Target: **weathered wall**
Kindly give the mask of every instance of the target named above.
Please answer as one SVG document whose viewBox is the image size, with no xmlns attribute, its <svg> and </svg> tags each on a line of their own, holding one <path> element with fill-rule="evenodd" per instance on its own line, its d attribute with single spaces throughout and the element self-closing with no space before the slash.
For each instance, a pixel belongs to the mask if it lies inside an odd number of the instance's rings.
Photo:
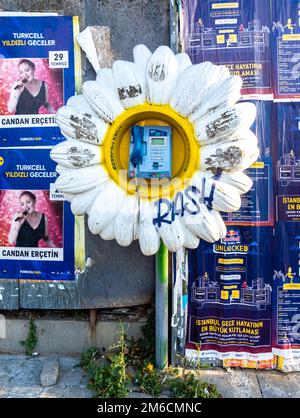
<svg viewBox="0 0 300 418">
<path fill-rule="evenodd" d="M 121 248 L 114 242 L 104 242 L 99 237 L 91 235 L 86 228 L 86 242 L 87 254 L 94 262 L 92 269 L 75 283 L 63 283 L 64 288 L 58 286 L 50 287 L 44 283 L 32 283 L 0 280 L 0 288 L 2 296 L 0 300 L 0 309 L 15 309 L 19 306 L 23 308 L 68 309 L 113 307 L 130 306 L 147 303 L 152 300 L 154 288 L 154 257 L 144 257 L 140 251 L 137 241 L 128 248 Z M 68 15 L 79 15 L 82 30 L 88 25 L 101 25 L 108 26 L 111 30 L 111 42 L 114 59 L 132 60 L 132 49 L 136 44 L 144 43 L 152 50 L 162 44 L 169 45 L 169 0 L 32 0 L 0 0 L 0 9 L 15 11 L 42 11 L 47 12 L 56 11 Z M 89 63 L 83 60 L 84 79 L 94 78 L 94 73 Z M 12 296 L 12 288 L 15 296 Z"/>
<path fill-rule="evenodd" d="M 54 11 L 63 13 L 67 15 L 76 15 L 80 16 L 81 20 L 84 22 L 86 3 L 90 2 L 83 0 L 0 0 L 0 7 L 2 10 L 13 11 L 18 11 L 33 12 L 35 11 L 50 12 Z"/>
<path fill-rule="evenodd" d="M 105 25 L 110 27 L 112 35 L 112 47 L 115 59 L 123 59 L 132 60 L 132 48 L 139 43 L 144 43 L 152 50 L 162 44 L 169 44 L 169 8 L 168 1 L 160 0 L 90 0 L 86 9 L 86 21 L 91 25 Z"/>
</svg>

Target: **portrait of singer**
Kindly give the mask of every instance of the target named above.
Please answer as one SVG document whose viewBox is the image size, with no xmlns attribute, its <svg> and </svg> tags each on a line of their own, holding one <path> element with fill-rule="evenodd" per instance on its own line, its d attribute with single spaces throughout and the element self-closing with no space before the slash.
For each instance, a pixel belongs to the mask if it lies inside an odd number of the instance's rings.
<svg viewBox="0 0 300 418">
<path fill-rule="evenodd" d="M 20 208 L 13 216 L 8 237 L 9 244 L 18 247 L 38 247 L 39 241 L 43 239 L 48 247 L 54 247 L 54 245 L 48 234 L 48 217 L 43 213 L 36 211 L 35 207 L 36 205 L 36 197 L 31 191 L 23 191 L 19 196 L 19 202 Z"/>
<path fill-rule="evenodd" d="M 21 59 L 18 64 L 18 68 L 19 78 L 13 82 L 7 106 L 9 112 L 16 115 L 33 114 L 38 114 L 41 107 L 45 107 L 48 113 L 56 113 L 48 100 L 48 86 L 46 82 L 38 79 L 35 77 L 36 67 L 34 63 L 28 59 Z"/>
</svg>

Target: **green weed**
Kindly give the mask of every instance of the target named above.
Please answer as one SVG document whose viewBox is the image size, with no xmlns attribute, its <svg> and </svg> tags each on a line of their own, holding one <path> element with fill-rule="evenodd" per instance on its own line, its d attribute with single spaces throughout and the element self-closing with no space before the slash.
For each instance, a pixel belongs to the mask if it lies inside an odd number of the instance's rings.
<svg viewBox="0 0 300 418">
<path fill-rule="evenodd" d="M 144 365 L 150 363 L 155 364 L 155 316 L 154 311 L 151 311 L 148 317 L 145 325 L 141 327 L 143 337 L 136 340 L 133 339 L 127 342 L 128 344 L 127 360 L 128 364 L 139 369 L 143 369 Z"/>
<path fill-rule="evenodd" d="M 94 361 L 96 361 L 98 357 L 99 359 L 100 354 L 97 348 L 95 347 L 91 347 L 86 351 L 81 354 L 80 366 L 87 371 L 92 367 Z"/>
<path fill-rule="evenodd" d="M 173 397 L 178 398 L 220 398 L 221 396 L 217 390 L 216 386 L 203 381 L 191 373 L 187 373 L 181 377 L 177 377 L 170 379 L 168 385 L 170 390 Z"/>
<path fill-rule="evenodd" d="M 137 370 L 135 382 L 143 392 L 149 394 L 153 396 L 157 396 L 161 394 L 163 387 L 163 380 L 164 376 L 162 372 L 157 371 L 152 363 L 148 363 L 142 368 Z"/>
<path fill-rule="evenodd" d="M 29 322 L 29 328 L 27 337 L 25 341 L 21 341 L 21 344 L 25 346 L 25 351 L 26 355 L 31 356 L 32 356 L 34 350 L 36 346 L 38 341 L 37 330 L 36 326 L 33 319 L 31 318 Z"/>
<path fill-rule="evenodd" d="M 122 331 L 117 344 L 111 348 L 109 353 L 105 357 L 100 355 L 99 351 L 95 348 L 91 348 L 81 356 L 81 365 L 86 372 L 89 378 L 88 388 L 95 392 L 95 397 L 102 398 L 118 398 L 125 397 L 128 392 L 127 388 L 130 381 L 126 369 L 126 353 L 127 349 L 125 335 L 122 329 Z"/>
</svg>

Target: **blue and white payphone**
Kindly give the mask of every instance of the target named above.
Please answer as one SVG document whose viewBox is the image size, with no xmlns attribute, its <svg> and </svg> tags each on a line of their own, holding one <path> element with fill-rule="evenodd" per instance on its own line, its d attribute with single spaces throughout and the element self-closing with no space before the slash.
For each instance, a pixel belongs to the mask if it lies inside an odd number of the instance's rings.
<svg viewBox="0 0 300 418">
<path fill-rule="evenodd" d="M 131 127 L 129 168 L 128 172 L 130 178 L 167 178 L 171 177 L 172 171 L 172 128 L 169 126 L 138 126 L 136 125 Z"/>
</svg>

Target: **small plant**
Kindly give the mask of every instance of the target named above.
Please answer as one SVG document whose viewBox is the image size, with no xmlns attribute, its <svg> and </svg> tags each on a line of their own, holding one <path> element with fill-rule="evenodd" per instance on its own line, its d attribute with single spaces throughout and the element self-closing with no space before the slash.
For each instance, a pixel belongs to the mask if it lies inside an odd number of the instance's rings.
<svg viewBox="0 0 300 418">
<path fill-rule="evenodd" d="M 198 369 L 207 369 L 211 367 L 211 365 L 209 361 L 201 359 L 201 346 L 200 342 L 195 344 L 196 348 L 196 354 L 195 358 L 189 359 L 188 359 L 183 355 L 177 354 L 177 358 L 178 362 L 182 367 L 186 367 L 197 370 Z"/>
<path fill-rule="evenodd" d="M 136 382 L 144 393 L 147 393 L 153 396 L 157 396 L 161 393 L 163 385 L 163 374 L 155 369 L 152 363 L 149 363 L 141 369 L 137 371 L 136 378 Z"/>
<path fill-rule="evenodd" d="M 207 383 L 196 377 L 191 373 L 187 373 L 181 377 L 176 377 L 170 380 L 168 385 L 172 395 L 176 398 L 218 398 L 222 397 L 217 390 L 216 385 Z"/>
<path fill-rule="evenodd" d="M 148 316 L 146 324 L 141 328 L 142 333 L 143 337 L 136 340 L 132 339 L 131 341 L 128 341 L 127 363 L 139 369 L 143 368 L 145 364 L 151 363 L 154 364 L 155 362 L 155 315 L 153 309 Z"/>
<path fill-rule="evenodd" d="M 129 380 L 126 369 L 126 355 L 127 351 L 126 340 L 123 327 L 117 345 L 111 347 L 110 351 L 106 357 L 100 355 L 99 351 L 95 348 L 90 349 L 81 355 L 81 364 L 88 374 L 89 380 L 88 388 L 95 392 L 95 397 L 102 398 L 118 398 L 127 396 L 128 391 L 127 387 L 129 383 Z"/>
<path fill-rule="evenodd" d="M 31 356 L 32 356 L 34 350 L 37 344 L 38 340 L 37 333 L 37 329 L 33 319 L 31 318 L 29 322 L 29 328 L 27 337 L 25 341 L 21 341 L 21 344 L 25 346 L 25 351 L 26 355 Z"/>
<path fill-rule="evenodd" d="M 100 354 L 97 348 L 96 347 L 92 347 L 85 352 L 81 354 L 80 366 L 88 372 L 93 365 L 93 364 L 96 359 L 99 358 Z"/>
</svg>

